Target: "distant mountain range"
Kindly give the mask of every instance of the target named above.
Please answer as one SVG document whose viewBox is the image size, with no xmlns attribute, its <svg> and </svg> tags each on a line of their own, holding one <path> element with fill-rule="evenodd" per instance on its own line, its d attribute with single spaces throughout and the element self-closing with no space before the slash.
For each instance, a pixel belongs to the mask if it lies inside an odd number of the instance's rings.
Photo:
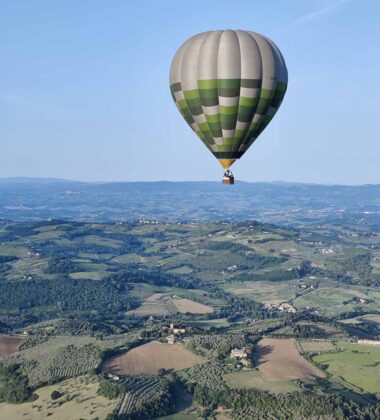
<svg viewBox="0 0 380 420">
<path fill-rule="evenodd" d="M 88 183 L 58 179 L 22 178 L 2 178 L 0 182 L 0 218 L 13 220 L 24 221 L 52 218 L 65 218 L 90 221 L 130 221 L 143 218 L 147 219 L 173 221 L 192 220 L 196 221 L 219 220 L 239 221 L 249 219 L 254 219 L 289 225 L 307 223 L 317 223 L 322 217 L 325 223 L 327 218 L 333 220 L 351 217 L 363 217 L 368 223 L 380 223 L 380 185 L 347 186 L 306 184 L 279 182 L 267 183 L 256 183 L 238 182 L 233 186 L 225 186 L 218 182 L 118 182 Z"/>
</svg>

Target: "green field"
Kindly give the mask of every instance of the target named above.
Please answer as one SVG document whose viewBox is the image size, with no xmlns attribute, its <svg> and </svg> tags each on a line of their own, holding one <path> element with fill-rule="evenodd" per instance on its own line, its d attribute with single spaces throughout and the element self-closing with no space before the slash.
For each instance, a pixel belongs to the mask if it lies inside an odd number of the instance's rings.
<svg viewBox="0 0 380 420">
<path fill-rule="evenodd" d="M 326 281 L 320 281 L 320 287 L 312 290 L 295 299 L 294 305 L 297 309 L 314 308 L 318 309 L 319 312 L 330 317 L 345 312 L 352 311 L 360 307 L 367 312 L 371 311 L 375 312 L 380 309 L 380 292 L 373 288 L 366 288 L 361 286 L 351 285 L 342 286 L 333 282 L 324 280 Z M 370 299 L 370 303 L 360 305 L 352 301 L 356 298 Z"/>
<path fill-rule="evenodd" d="M 73 279 L 84 279 L 97 280 L 101 280 L 110 276 L 110 273 L 102 271 L 85 271 L 83 272 L 78 272 L 70 273 L 70 277 Z"/>
<path fill-rule="evenodd" d="M 292 280 L 284 282 L 276 282 L 254 281 L 235 282 L 232 284 L 225 285 L 225 290 L 230 292 L 238 296 L 242 296 L 254 299 L 254 300 L 265 303 L 279 303 L 287 301 L 295 296 L 297 289 L 298 280 Z"/>
<path fill-rule="evenodd" d="M 274 394 L 285 393 L 300 391 L 300 387 L 291 381 L 270 381 L 265 378 L 260 371 L 256 370 L 248 370 L 250 371 L 245 371 L 229 373 L 224 376 L 225 381 L 230 388 L 242 389 L 248 388 L 246 389 L 252 388 L 257 389 L 261 391 L 266 391 Z"/>
<path fill-rule="evenodd" d="M 327 372 L 335 378 L 341 377 L 346 382 L 366 392 L 376 393 L 380 393 L 380 347 L 347 343 L 342 342 L 338 342 L 337 346 L 340 351 L 337 353 L 332 353 L 316 356 L 313 359 L 316 363 L 327 366 Z"/>
<path fill-rule="evenodd" d="M 319 352 L 323 353 L 324 352 L 328 352 L 336 350 L 336 347 L 333 342 L 329 341 L 324 341 L 320 340 L 316 341 L 312 341 L 308 340 L 310 341 L 300 341 L 297 343 L 301 352 L 308 353 L 315 353 Z"/>
</svg>

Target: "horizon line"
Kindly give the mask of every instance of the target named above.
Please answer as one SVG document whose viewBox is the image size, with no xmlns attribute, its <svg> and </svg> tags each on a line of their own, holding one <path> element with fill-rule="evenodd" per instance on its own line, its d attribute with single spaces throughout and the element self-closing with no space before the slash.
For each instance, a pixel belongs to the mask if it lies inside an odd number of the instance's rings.
<svg viewBox="0 0 380 420">
<path fill-rule="evenodd" d="M 205 180 L 179 180 L 175 181 L 171 180 L 153 180 L 147 181 L 123 180 L 101 181 L 102 180 L 93 181 L 79 180 L 55 177 L 43 177 L 21 176 L 12 176 L 10 177 L 0 177 L 0 182 L 13 181 L 26 182 L 31 181 L 66 182 L 88 184 L 129 184 L 142 183 L 146 184 L 171 183 L 173 184 L 178 183 L 214 183 L 221 184 L 221 181 Z M 272 180 L 274 181 L 254 181 L 236 180 L 236 184 L 290 184 L 299 185 L 322 186 L 330 187 L 332 186 L 351 187 L 380 186 L 380 182 L 378 183 L 353 184 L 335 183 L 302 182 L 298 181 Z"/>
</svg>

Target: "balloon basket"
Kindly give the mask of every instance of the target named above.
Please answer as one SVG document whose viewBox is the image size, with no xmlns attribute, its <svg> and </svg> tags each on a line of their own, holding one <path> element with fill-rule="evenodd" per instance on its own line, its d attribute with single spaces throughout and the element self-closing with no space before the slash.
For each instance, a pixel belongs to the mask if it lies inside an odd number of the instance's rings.
<svg viewBox="0 0 380 420">
<path fill-rule="evenodd" d="M 234 177 L 231 171 L 229 170 L 227 170 L 224 174 L 223 178 L 222 179 L 222 183 L 228 185 L 233 185 L 234 183 Z"/>
</svg>

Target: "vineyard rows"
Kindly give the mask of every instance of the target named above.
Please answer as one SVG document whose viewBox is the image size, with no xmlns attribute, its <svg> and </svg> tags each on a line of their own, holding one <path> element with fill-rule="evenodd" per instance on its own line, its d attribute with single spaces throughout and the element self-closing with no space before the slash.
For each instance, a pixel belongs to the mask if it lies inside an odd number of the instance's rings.
<svg viewBox="0 0 380 420">
<path fill-rule="evenodd" d="M 54 382 L 60 379 L 64 378 L 68 378 L 81 375 L 88 372 L 96 367 L 96 363 L 94 366 L 94 363 L 90 361 L 87 365 L 73 366 L 62 368 L 57 368 L 49 369 L 50 377 Z"/>
<path fill-rule="evenodd" d="M 118 414 L 130 414 L 134 412 L 138 404 L 142 403 L 153 398 L 155 394 L 159 392 L 160 388 L 160 381 L 159 377 L 146 375 L 138 375 L 140 376 L 127 377 L 124 382 L 126 386 L 126 393 L 122 401 Z"/>
<path fill-rule="evenodd" d="M 41 337 L 64 336 L 89 336 L 93 334 L 95 330 L 94 325 L 87 321 L 78 319 L 58 319 L 40 323 L 33 326 L 27 330 L 30 337 Z"/>
<path fill-rule="evenodd" d="M 100 352 L 93 344 L 88 344 L 80 347 L 69 345 L 60 349 L 54 354 L 46 357 L 38 361 L 32 360 L 22 360 L 21 362 L 24 371 L 28 376 L 32 384 L 37 385 L 41 383 L 54 382 L 62 379 L 80 375 L 88 372 L 97 367 L 100 361 Z"/>
<path fill-rule="evenodd" d="M 227 385 L 223 377 L 225 373 L 229 373 L 230 369 L 227 365 L 224 365 L 220 362 L 216 360 L 213 360 L 206 363 L 193 366 L 192 368 L 186 369 L 177 373 L 180 379 L 184 382 L 190 384 L 198 384 L 202 386 L 210 387 L 214 390 L 223 390 L 227 388 Z"/>
<path fill-rule="evenodd" d="M 61 335 L 82 336 L 91 335 L 94 331 L 92 325 L 88 322 L 77 319 L 62 319 L 57 322 L 54 329 L 54 335 Z"/>
</svg>

